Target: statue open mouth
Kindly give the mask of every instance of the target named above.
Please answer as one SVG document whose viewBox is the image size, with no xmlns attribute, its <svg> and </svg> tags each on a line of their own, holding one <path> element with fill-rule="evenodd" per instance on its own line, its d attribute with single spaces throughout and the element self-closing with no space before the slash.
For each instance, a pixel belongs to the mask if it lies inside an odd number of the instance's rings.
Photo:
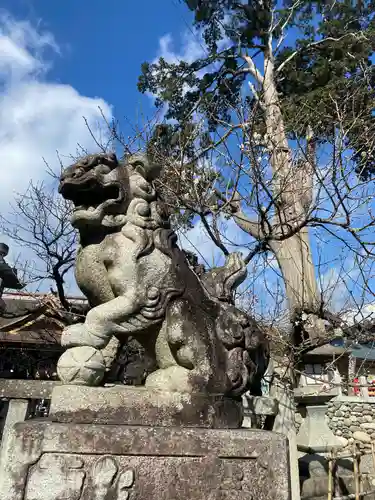
<svg viewBox="0 0 375 500">
<path fill-rule="evenodd" d="M 119 164 L 114 153 L 104 154 L 90 155 L 80 160 L 75 164 L 68 167 L 61 174 L 59 190 L 60 194 L 66 199 L 72 201 L 74 206 L 71 221 L 72 225 L 78 228 L 82 228 L 86 225 L 101 225 L 109 227 L 116 227 L 124 223 L 125 218 L 122 205 L 125 199 L 125 192 L 120 181 L 117 177 L 116 171 Z"/>
<path fill-rule="evenodd" d="M 123 191 L 118 183 L 113 181 L 104 183 L 95 175 L 91 171 L 78 178 L 64 179 L 60 184 L 59 191 L 65 199 L 72 201 L 74 207 L 71 221 L 74 226 L 78 226 L 82 223 L 99 223 L 108 226 L 115 226 L 122 222 L 123 216 L 119 214 L 119 208 L 124 198 Z"/>
<path fill-rule="evenodd" d="M 65 183 L 61 185 L 60 192 L 65 198 L 73 202 L 74 206 L 74 211 L 83 210 L 93 211 L 99 207 L 104 203 L 113 203 L 120 202 L 122 198 L 120 191 L 120 187 L 114 183 L 103 185 L 97 181 L 99 180 L 92 178 L 80 183 Z"/>
</svg>

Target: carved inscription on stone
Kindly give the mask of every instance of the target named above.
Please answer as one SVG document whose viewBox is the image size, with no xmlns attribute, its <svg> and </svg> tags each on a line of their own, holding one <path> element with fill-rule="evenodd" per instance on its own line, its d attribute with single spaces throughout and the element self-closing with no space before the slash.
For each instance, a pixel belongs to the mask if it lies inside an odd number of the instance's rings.
<svg viewBox="0 0 375 500">
<path fill-rule="evenodd" d="M 253 493 L 263 491 L 263 499 L 285 498 L 279 495 L 280 491 L 279 472 L 270 467 L 268 454 L 264 453 L 260 456 L 249 457 L 208 455 L 202 456 L 119 455 L 115 457 L 111 455 L 45 453 L 36 464 L 30 467 L 23 500 L 150 500 L 154 499 L 163 500 L 175 499 L 236 500 L 240 499 L 253 500 L 258 497 Z M 266 483 L 268 489 L 262 491 Z"/>
<path fill-rule="evenodd" d="M 130 500 L 130 491 L 135 479 L 135 475 L 133 469 L 120 469 L 116 460 L 110 456 L 103 456 L 98 459 L 90 466 L 85 467 L 83 460 L 73 455 L 44 454 L 30 472 L 25 493 L 25 500 Z"/>
<path fill-rule="evenodd" d="M 86 475 L 83 469 L 83 461 L 73 455 L 65 455 L 45 454 L 31 471 L 29 477 L 26 488 L 25 496 L 25 500 L 80 500 L 82 495 L 83 487 Z"/>
<path fill-rule="evenodd" d="M 112 456 L 103 456 L 95 462 L 90 473 L 87 489 L 84 496 L 93 500 L 105 500 L 109 499 L 118 500 L 129 500 L 129 490 L 133 485 L 135 477 L 134 471 L 130 469 L 126 470 L 119 470 L 118 464 Z M 91 492 L 91 495 L 86 494 Z"/>
</svg>

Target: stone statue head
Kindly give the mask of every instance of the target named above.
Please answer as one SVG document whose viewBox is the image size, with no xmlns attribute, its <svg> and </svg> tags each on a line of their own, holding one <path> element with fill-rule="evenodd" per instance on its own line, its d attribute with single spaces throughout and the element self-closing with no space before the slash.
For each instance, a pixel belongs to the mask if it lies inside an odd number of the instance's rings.
<svg viewBox="0 0 375 500">
<path fill-rule="evenodd" d="M 141 198 L 149 202 L 156 198 L 156 193 L 151 182 L 159 175 L 160 167 L 150 163 L 145 155 L 139 154 L 134 155 L 121 162 L 118 161 L 114 153 L 103 153 L 86 156 L 64 170 L 61 175 L 60 180 L 59 191 L 65 199 L 72 201 L 74 206 L 71 222 L 73 226 L 80 230 L 95 226 L 111 229 L 125 225 L 127 208 L 134 197 Z"/>
</svg>

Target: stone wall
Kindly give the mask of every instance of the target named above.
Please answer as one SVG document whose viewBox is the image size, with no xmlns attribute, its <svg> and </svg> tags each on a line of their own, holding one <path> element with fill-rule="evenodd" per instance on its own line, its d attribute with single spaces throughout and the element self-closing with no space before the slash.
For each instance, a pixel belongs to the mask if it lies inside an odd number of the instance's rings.
<svg viewBox="0 0 375 500">
<path fill-rule="evenodd" d="M 372 440 L 375 442 L 375 400 L 374 402 L 357 397 L 339 396 L 328 403 L 327 413 L 328 425 L 336 436 L 343 438 L 343 444 L 347 440 L 347 445 L 351 444 L 355 441 L 359 442 L 361 447 L 370 449 Z"/>
</svg>

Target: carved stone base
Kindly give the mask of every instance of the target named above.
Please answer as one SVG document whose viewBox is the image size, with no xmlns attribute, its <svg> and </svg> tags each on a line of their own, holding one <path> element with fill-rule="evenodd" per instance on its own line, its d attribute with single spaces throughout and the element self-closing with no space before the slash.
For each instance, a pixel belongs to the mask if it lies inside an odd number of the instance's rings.
<svg viewBox="0 0 375 500">
<path fill-rule="evenodd" d="M 285 438 L 271 432 L 254 430 L 210 429 L 82 424 L 66 424 L 41 421 L 31 421 L 17 424 L 14 428 L 11 459 L 5 466 L 5 473 L 0 480 L 0 500 L 201 500 L 290 500 L 287 442 Z"/>
<path fill-rule="evenodd" d="M 197 393 L 193 394 L 150 390 L 143 387 L 132 387 L 121 385 L 117 385 L 106 387 L 90 387 L 62 385 L 53 389 L 50 412 L 50 419 L 55 422 L 68 423 L 92 423 L 160 426 L 174 426 L 216 428 L 240 428 L 243 418 L 243 411 L 242 402 L 216 395 Z"/>
</svg>

